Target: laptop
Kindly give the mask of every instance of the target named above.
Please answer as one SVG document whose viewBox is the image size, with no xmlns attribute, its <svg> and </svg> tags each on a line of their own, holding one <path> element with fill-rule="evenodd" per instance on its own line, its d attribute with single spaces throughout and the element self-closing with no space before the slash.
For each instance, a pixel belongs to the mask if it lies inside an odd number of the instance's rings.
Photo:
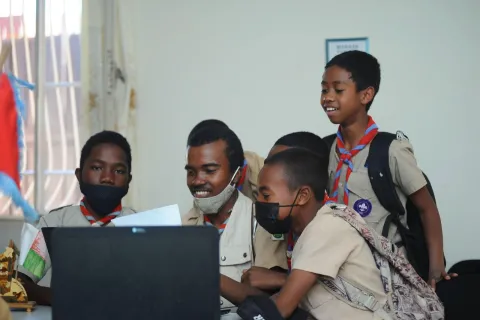
<svg viewBox="0 0 480 320">
<path fill-rule="evenodd" d="M 220 320 L 219 249 L 219 236 L 216 228 L 197 227 L 134 227 L 98 228 L 56 228 L 52 233 L 51 246 L 53 250 L 52 273 L 52 320 L 103 320 L 160 319 L 164 320 L 197 319 Z"/>
</svg>

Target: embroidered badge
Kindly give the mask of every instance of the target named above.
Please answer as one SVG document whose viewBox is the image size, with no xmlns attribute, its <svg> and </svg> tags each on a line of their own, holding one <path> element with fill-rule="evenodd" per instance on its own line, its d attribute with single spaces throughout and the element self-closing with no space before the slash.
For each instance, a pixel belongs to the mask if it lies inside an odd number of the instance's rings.
<svg viewBox="0 0 480 320">
<path fill-rule="evenodd" d="M 284 240 L 284 235 L 282 234 L 272 234 L 271 237 L 272 241 L 273 240 L 279 241 Z"/>
<path fill-rule="evenodd" d="M 354 210 L 358 212 L 361 215 L 359 216 L 365 217 L 369 215 L 371 213 L 372 209 L 372 203 L 368 200 L 364 199 L 360 199 L 356 201 L 353 206 Z"/>
</svg>

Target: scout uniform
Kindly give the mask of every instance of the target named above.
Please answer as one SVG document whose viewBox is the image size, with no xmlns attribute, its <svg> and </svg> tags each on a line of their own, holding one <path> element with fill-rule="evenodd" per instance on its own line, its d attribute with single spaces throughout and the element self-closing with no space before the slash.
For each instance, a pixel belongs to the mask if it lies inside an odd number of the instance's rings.
<svg viewBox="0 0 480 320">
<path fill-rule="evenodd" d="M 329 175 L 328 194 L 332 197 L 333 192 L 339 192 L 335 202 L 345 204 L 357 211 L 365 220 L 376 231 L 381 234 L 386 219 L 389 213 L 380 203 L 371 185 L 366 162 L 369 152 L 370 144 L 365 142 L 365 147 L 356 153 L 352 150 L 353 157 L 351 158 L 352 168 L 347 182 L 346 177 L 349 170 L 346 163 L 343 164 L 339 178 L 338 187 L 335 191 L 334 186 L 339 162 L 340 158 L 336 151 L 338 141 L 335 141 L 331 148 L 329 160 Z M 408 196 L 414 193 L 427 185 L 427 183 L 422 172 L 418 166 L 413 151 L 413 147 L 406 138 L 399 136 L 391 143 L 389 151 L 389 164 L 393 181 L 396 187 L 396 191 L 404 207 L 405 207 Z M 401 237 L 395 225 L 391 224 L 388 235 L 388 238 L 399 247 L 406 257 L 405 248 L 402 246 Z M 345 187 L 348 182 L 348 203 L 345 203 Z M 406 225 L 407 214 L 400 217 L 401 223 Z M 361 140 L 359 144 L 363 144 Z"/>
<path fill-rule="evenodd" d="M 220 236 L 220 272 L 236 281 L 240 281 L 244 270 L 248 269 L 254 265 L 262 267 L 270 268 L 274 266 L 278 266 L 286 268 L 286 252 L 279 247 L 285 241 L 276 241 L 271 239 L 270 235 L 266 236 L 266 231 L 257 224 L 252 214 L 252 201 L 240 192 L 224 229 L 219 229 Z M 182 217 L 182 224 L 186 226 L 205 225 L 205 216 L 195 207 Z M 221 309 L 229 309 L 235 306 L 227 300 L 221 297 Z M 262 265 L 258 265 L 256 257 L 261 257 Z M 264 234 L 260 241 L 257 240 L 257 234 Z"/>
<path fill-rule="evenodd" d="M 45 227 L 89 227 L 93 225 L 83 213 L 82 213 L 80 205 L 71 205 L 69 206 L 61 207 L 51 211 L 46 215 L 42 216 L 36 226 L 39 230 Z M 35 276 L 30 272 L 21 266 L 18 266 L 18 271 L 28 276 L 37 284 L 51 269 L 51 262 L 48 254 L 47 253 L 44 275 L 39 278 Z M 135 211 L 129 208 L 123 207 L 117 217 L 121 217 L 135 213 Z M 105 226 L 108 227 L 115 226 L 108 222 Z M 49 281 L 45 286 L 50 286 Z"/>
<path fill-rule="evenodd" d="M 354 283 L 368 292 L 373 294 L 377 301 L 382 305 L 387 301 L 380 274 L 368 244 L 356 229 L 352 228 L 349 223 L 340 218 L 333 215 L 333 211 L 329 206 L 325 206 L 320 209 L 315 217 L 307 226 L 298 239 L 293 250 L 292 263 L 292 268 L 309 272 L 319 275 L 319 279 L 303 298 L 300 304 L 301 308 L 307 311 L 317 320 L 338 319 L 373 320 L 373 312 L 362 310 L 333 295 L 321 280 L 322 277 L 333 279 L 340 276 L 350 283 Z"/>
<path fill-rule="evenodd" d="M 256 197 L 258 196 L 258 177 L 259 173 L 262 168 L 264 163 L 264 159 L 257 154 L 253 152 L 249 151 L 245 151 L 244 155 L 246 167 L 246 173 L 245 182 L 239 188 L 242 193 L 253 201 L 256 201 Z"/>
</svg>

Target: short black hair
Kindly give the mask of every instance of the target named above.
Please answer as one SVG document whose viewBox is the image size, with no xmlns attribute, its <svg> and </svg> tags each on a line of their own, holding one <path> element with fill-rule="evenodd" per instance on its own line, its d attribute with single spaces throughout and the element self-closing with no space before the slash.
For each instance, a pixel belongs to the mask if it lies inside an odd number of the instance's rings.
<svg viewBox="0 0 480 320">
<path fill-rule="evenodd" d="M 194 133 L 194 132 L 204 128 L 207 127 L 223 127 L 228 128 L 228 127 L 223 121 L 216 119 L 207 119 L 200 122 L 196 125 L 193 128 L 190 132 L 188 137 L 187 140 L 188 142 Z"/>
<path fill-rule="evenodd" d="M 268 157 L 265 161 L 265 165 L 282 165 L 287 181 L 289 189 L 293 191 L 302 186 L 309 186 L 313 191 L 316 200 L 320 202 L 324 201 L 325 192 L 328 182 L 329 177 L 328 172 L 328 157 L 322 156 L 324 157 L 319 156 L 314 153 L 303 148 L 291 148 Z"/>
<path fill-rule="evenodd" d="M 90 156 L 92 149 L 98 145 L 103 144 L 113 144 L 117 146 L 123 150 L 125 154 L 129 172 L 130 174 L 132 167 L 132 160 L 131 149 L 130 145 L 125 137 L 118 133 L 113 131 L 107 131 L 105 130 L 94 135 L 89 138 L 83 147 L 81 151 L 80 164 L 80 170 L 82 170 L 86 159 Z"/>
<path fill-rule="evenodd" d="M 325 69 L 333 66 L 337 66 L 351 73 L 351 78 L 356 84 L 358 92 L 369 87 L 373 87 L 375 91 L 375 97 L 379 91 L 381 79 L 381 75 L 380 64 L 376 58 L 368 53 L 362 51 L 354 50 L 344 52 L 334 57 L 326 64 Z M 368 112 L 373 101 L 373 100 L 367 104 L 366 111 Z"/>
<path fill-rule="evenodd" d="M 279 139 L 275 142 L 274 146 L 283 145 L 283 146 L 292 147 L 303 148 L 321 156 L 329 155 L 329 149 L 326 143 L 322 138 L 315 134 L 310 132 L 302 131 L 298 131 L 300 132 L 295 132 L 285 135 Z"/>
<path fill-rule="evenodd" d="M 243 167 L 244 161 L 244 151 L 241 143 L 237 135 L 232 130 L 227 127 L 217 126 L 207 126 L 195 131 L 189 139 L 187 145 L 190 147 L 196 147 L 222 140 L 226 142 L 226 148 L 225 152 L 229 162 L 231 174 L 239 167 Z"/>
</svg>

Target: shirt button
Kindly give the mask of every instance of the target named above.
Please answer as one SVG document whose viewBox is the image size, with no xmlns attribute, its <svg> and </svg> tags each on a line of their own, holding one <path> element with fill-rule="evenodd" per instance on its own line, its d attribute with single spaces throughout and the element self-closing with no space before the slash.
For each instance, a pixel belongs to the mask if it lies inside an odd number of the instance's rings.
<svg viewBox="0 0 480 320">
<path fill-rule="evenodd" d="M 247 253 L 244 253 L 243 256 L 245 259 L 247 257 Z"/>
<path fill-rule="evenodd" d="M 223 305 L 223 300 L 221 300 L 220 303 L 220 305 Z"/>
<path fill-rule="evenodd" d="M 344 185 L 341 183 L 339 183 L 339 187 L 342 187 Z"/>
<path fill-rule="evenodd" d="M 223 255 L 221 258 L 222 261 L 225 261 L 226 259 L 225 255 L 224 257 Z"/>
</svg>

